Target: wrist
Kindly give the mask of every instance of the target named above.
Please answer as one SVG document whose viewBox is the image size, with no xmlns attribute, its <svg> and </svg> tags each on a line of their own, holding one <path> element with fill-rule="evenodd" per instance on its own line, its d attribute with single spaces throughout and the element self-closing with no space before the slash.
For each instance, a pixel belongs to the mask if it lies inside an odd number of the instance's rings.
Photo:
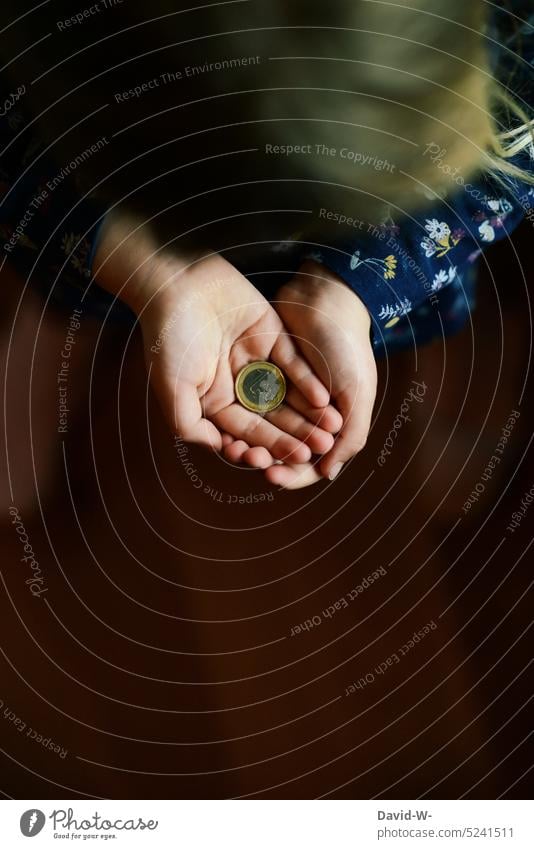
<svg viewBox="0 0 534 849">
<path fill-rule="evenodd" d="M 179 254 L 175 249 L 171 251 L 161 247 L 153 228 L 137 219 L 132 215 L 122 212 L 111 212 L 106 217 L 98 235 L 98 242 L 94 254 L 93 271 L 96 281 L 103 289 L 121 299 L 138 315 L 164 298 L 166 292 L 172 284 L 173 278 L 179 277 L 196 257 L 192 254 Z"/>
<path fill-rule="evenodd" d="M 356 320 L 359 326 L 370 332 L 372 319 L 366 304 L 348 283 L 335 272 L 324 265 L 314 260 L 306 260 L 300 267 L 298 273 L 286 284 L 279 291 L 279 297 L 283 298 L 287 294 L 290 300 L 299 299 L 315 310 L 317 318 L 324 315 L 328 316 L 343 326 L 346 321 L 352 322 Z"/>
</svg>

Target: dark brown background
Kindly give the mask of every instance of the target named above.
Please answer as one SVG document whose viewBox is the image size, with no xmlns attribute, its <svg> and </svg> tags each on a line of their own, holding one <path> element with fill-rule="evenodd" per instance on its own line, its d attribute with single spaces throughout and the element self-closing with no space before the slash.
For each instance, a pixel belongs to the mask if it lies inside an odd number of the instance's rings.
<svg viewBox="0 0 534 849">
<path fill-rule="evenodd" d="M 512 536 L 505 528 L 534 480 L 530 367 L 531 342 L 528 291 L 533 230 L 525 223 L 512 244 L 490 249 L 472 326 L 456 337 L 398 357 L 381 364 L 377 416 L 367 448 L 334 483 L 295 493 L 275 492 L 272 502 L 239 506 L 217 502 L 192 487 L 151 397 L 146 409 L 146 380 L 139 337 L 128 340 L 128 328 L 105 327 L 85 318 L 78 333 L 69 386 L 69 432 L 63 445 L 57 433 L 57 369 L 67 316 L 43 308 L 37 295 L 26 293 L 16 316 L 22 284 L 7 270 L 2 281 L 2 352 L 9 355 L 5 423 L 13 500 L 19 509 L 49 587 L 42 599 L 33 599 L 25 586 L 20 544 L 8 519 L 9 495 L 3 445 L 0 628 L 0 699 L 29 725 L 69 749 L 64 760 L 23 736 L 0 714 L 0 791 L 15 798 L 116 797 L 158 798 L 281 797 L 527 797 L 532 791 L 532 591 L 532 509 Z M 269 491 L 258 474 L 228 468 L 219 459 L 191 450 L 191 457 L 203 482 L 226 495 Z M 380 565 L 388 572 L 349 606 L 308 633 L 289 637 L 292 626 L 318 614 Z M 428 386 L 423 405 L 412 405 L 412 422 L 404 426 L 384 468 L 375 461 L 413 378 Z M 489 461 L 511 410 L 522 411 L 501 461 L 478 504 L 466 516 L 461 508 Z M 345 697 L 345 688 L 375 668 L 431 619 L 439 626 L 400 662 L 357 693 Z"/>
</svg>

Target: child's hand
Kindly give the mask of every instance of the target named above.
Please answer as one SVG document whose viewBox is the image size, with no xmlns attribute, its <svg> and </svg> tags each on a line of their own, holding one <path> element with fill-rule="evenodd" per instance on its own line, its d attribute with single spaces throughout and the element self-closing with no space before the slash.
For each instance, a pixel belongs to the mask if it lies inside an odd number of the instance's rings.
<svg viewBox="0 0 534 849">
<path fill-rule="evenodd" d="M 370 317 L 365 306 L 355 293 L 336 275 L 323 266 L 313 261 L 306 261 L 292 280 L 278 291 L 275 306 L 286 328 L 290 332 L 316 373 L 328 389 L 343 419 L 343 424 L 333 446 L 318 463 L 317 472 L 309 463 L 303 466 L 275 465 L 266 470 L 266 476 L 273 483 L 292 488 L 308 485 L 319 479 L 320 474 L 333 480 L 344 464 L 363 448 L 367 440 L 376 393 L 377 373 L 370 338 Z"/>
<path fill-rule="evenodd" d="M 333 444 L 332 434 L 313 423 L 324 406 L 335 417 L 335 411 L 328 407 L 329 394 L 283 329 L 281 320 L 272 307 L 244 276 L 218 254 L 185 258 L 170 250 L 160 251 L 150 231 L 121 216 L 113 216 L 106 224 L 95 262 L 99 283 L 128 303 L 138 315 L 143 333 L 146 359 L 154 389 L 169 423 L 184 439 L 221 450 L 223 431 L 226 442 L 247 440 L 246 462 L 263 468 L 280 459 L 304 464 L 315 453 L 327 452 Z M 234 382 L 240 368 L 251 361 L 270 359 L 280 367 L 294 386 L 287 395 L 294 407 L 285 404 L 265 417 L 249 411 L 235 401 Z M 308 420 L 298 409 L 312 411 Z"/>
<path fill-rule="evenodd" d="M 235 400 L 234 384 L 236 375 L 244 365 L 256 360 L 270 360 L 280 367 L 288 379 L 313 409 L 328 405 L 329 394 L 283 329 L 282 322 L 271 305 L 234 267 L 218 254 L 210 254 L 183 270 L 170 260 L 155 271 L 157 293 L 140 313 L 147 363 L 154 388 L 169 422 L 185 440 L 205 444 L 217 450 L 222 448 L 221 432 L 225 432 L 238 440 L 245 440 L 251 449 L 246 458 L 252 465 L 267 466 L 275 459 L 301 463 L 307 461 L 313 452 L 325 452 L 333 445 L 333 437 L 287 404 L 264 416 L 247 410 Z"/>
</svg>

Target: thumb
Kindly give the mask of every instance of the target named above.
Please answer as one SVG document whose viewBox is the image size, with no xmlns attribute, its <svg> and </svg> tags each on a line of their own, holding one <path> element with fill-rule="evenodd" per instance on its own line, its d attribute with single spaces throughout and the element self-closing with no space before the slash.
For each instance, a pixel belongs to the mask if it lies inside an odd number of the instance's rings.
<svg viewBox="0 0 534 849">
<path fill-rule="evenodd" d="M 155 392 L 165 417 L 171 429 L 187 442 L 203 445 L 218 452 L 222 449 L 222 437 L 220 432 L 214 424 L 203 416 L 203 412 L 197 386 L 189 382 L 177 380 L 172 386 L 168 381 L 159 379 L 153 375 L 152 380 Z"/>
<path fill-rule="evenodd" d="M 334 399 L 343 418 L 343 425 L 335 440 L 333 448 L 321 459 L 320 466 L 322 474 L 332 481 L 339 473 L 344 465 L 365 447 L 369 433 L 376 394 L 376 368 L 373 361 L 372 367 L 368 369 L 344 389 L 335 395 Z"/>
</svg>

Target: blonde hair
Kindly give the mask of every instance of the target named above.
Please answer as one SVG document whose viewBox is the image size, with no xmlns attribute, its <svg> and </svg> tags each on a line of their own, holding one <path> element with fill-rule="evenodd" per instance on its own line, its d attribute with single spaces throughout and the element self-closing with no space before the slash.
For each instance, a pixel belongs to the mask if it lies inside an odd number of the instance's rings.
<svg viewBox="0 0 534 849">
<path fill-rule="evenodd" d="M 534 176 L 510 161 L 518 152 L 528 151 L 533 139 L 533 120 L 503 79 L 497 82 L 491 67 L 492 41 L 488 31 L 490 3 L 480 0 L 234 0 L 194 7 L 179 0 L 151 0 L 148 12 L 145 4 L 123 4 L 117 13 L 96 16 L 91 22 L 93 44 L 85 45 L 86 24 L 69 29 L 68 43 L 72 59 L 56 62 L 43 76 L 42 67 L 50 67 L 51 40 L 39 39 L 45 7 L 10 30 L 13 50 L 20 49 L 27 77 L 41 75 L 50 99 L 62 105 L 61 89 L 74 89 L 78 105 L 91 119 L 92 134 L 110 134 L 110 123 L 128 112 L 129 132 L 115 134 L 114 143 L 83 166 L 87 186 L 98 182 L 102 173 L 111 174 L 103 190 L 109 199 L 131 195 L 132 174 L 120 167 L 125 159 L 139 160 L 139 170 L 132 176 L 147 187 L 137 195 L 141 208 L 159 210 L 168 199 L 196 194 L 199 172 L 189 168 L 172 171 L 177 163 L 202 161 L 206 186 L 221 173 L 228 183 L 253 183 L 255 171 L 278 192 L 277 199 L 301 207 L 348 202 L 353 213 L 369 220 L 381 219 L 384 209 L 409 210 L 458 187 L 449 174 L 456 173 L 466 181 L 483 172 L 505 182 L 510 175 L 534 184 Z M 66 109 L 43 111 L 41 130 L 67 158 L 86 147 L 86 122 L 72 118 Z M 116 106 L 117 94 L 171 69 L 183 68 L 189 61 L 198 67 L 191 79 L 184 73 L 179 83 L 154 85 L 150 92 L 114 109 L 103 109 L 103 104 Z M 213 218 L 224 217 L 232 203 L 212 192 Z M 424 152 L 433 144 L 445 152 L 447 168 L 441 168 Z M 172 212 L 170 226 L 189 225 L 189 208 Z M 33 85 L 27 98 L 35 97 L 35 114 L 42 111 L 42 89 Z M 71 0 L 58 0 L 57 14 L 69 14 Z M 14 18 L 18 13 L 17 0 L 5 0 Z M 54 37 L 63 50 L 67 36 L 56 32 Z M 106 32 L 107 25 L 119 28 L 119 38 Z M 153 147 L 156 153 L 149 164 L 143 154 Z M 242 150 L 243 156 L 225 155 L 231 147 Z M 103 66 L 100 42 L 111 67 Z M 164 172 L 166 181 L 149 178 Z M 180 147 L 170 144 L 180 137 Z"/>
<path fill-rule="evenodd" d="M 442 195 L 456 187 L 449 176 L 452 171 L 467 180 L 479 173 L 491 174 L 502 182 L 506 174 L 534 184 L 534 175 L 510 162 L 510 158 L 532 146 L 534 123 L 503 82 L 495 80 L 491 67 L 492 40 L 488 36 L 488 4 L 482 0 L 330 0 L 326 3 L 280 0 L 269 0 L 270 16 L 266 17 L 255 3 L 240 13 L 248 31 L 232 33 L 224 47 L 235 56 L 243 53 L 245 44 L 267 59 L 247 73 L 249 88 L 257 88 L 250 105 L 260 143 L 297 148 L 318 145 L 337 152 L 332 155 L 319 154 L 293 159 L 294 173 L 287 156 L 279 162 L 284 174 L 296 173 L 317 182 L 316 195 L 324 200 L 335 187 L 348 186 L 352 191 L 351 205 L 365 210 L 367 216 L 389 204 L 408 210 L 434 195 Z M 446 153 L 447 170 L 440 169 L 424 153 L 430 144 L 436 144 Z M 351 167 L 342 150 L 352 151 L 360 167 Z M 227 10 L 220 22 L 224 30 L 230 30 Z M 377 179 L 376 162 L 389 163 Z M 222 76 L 214 84 L 226 85 Z"/>
</svg>

